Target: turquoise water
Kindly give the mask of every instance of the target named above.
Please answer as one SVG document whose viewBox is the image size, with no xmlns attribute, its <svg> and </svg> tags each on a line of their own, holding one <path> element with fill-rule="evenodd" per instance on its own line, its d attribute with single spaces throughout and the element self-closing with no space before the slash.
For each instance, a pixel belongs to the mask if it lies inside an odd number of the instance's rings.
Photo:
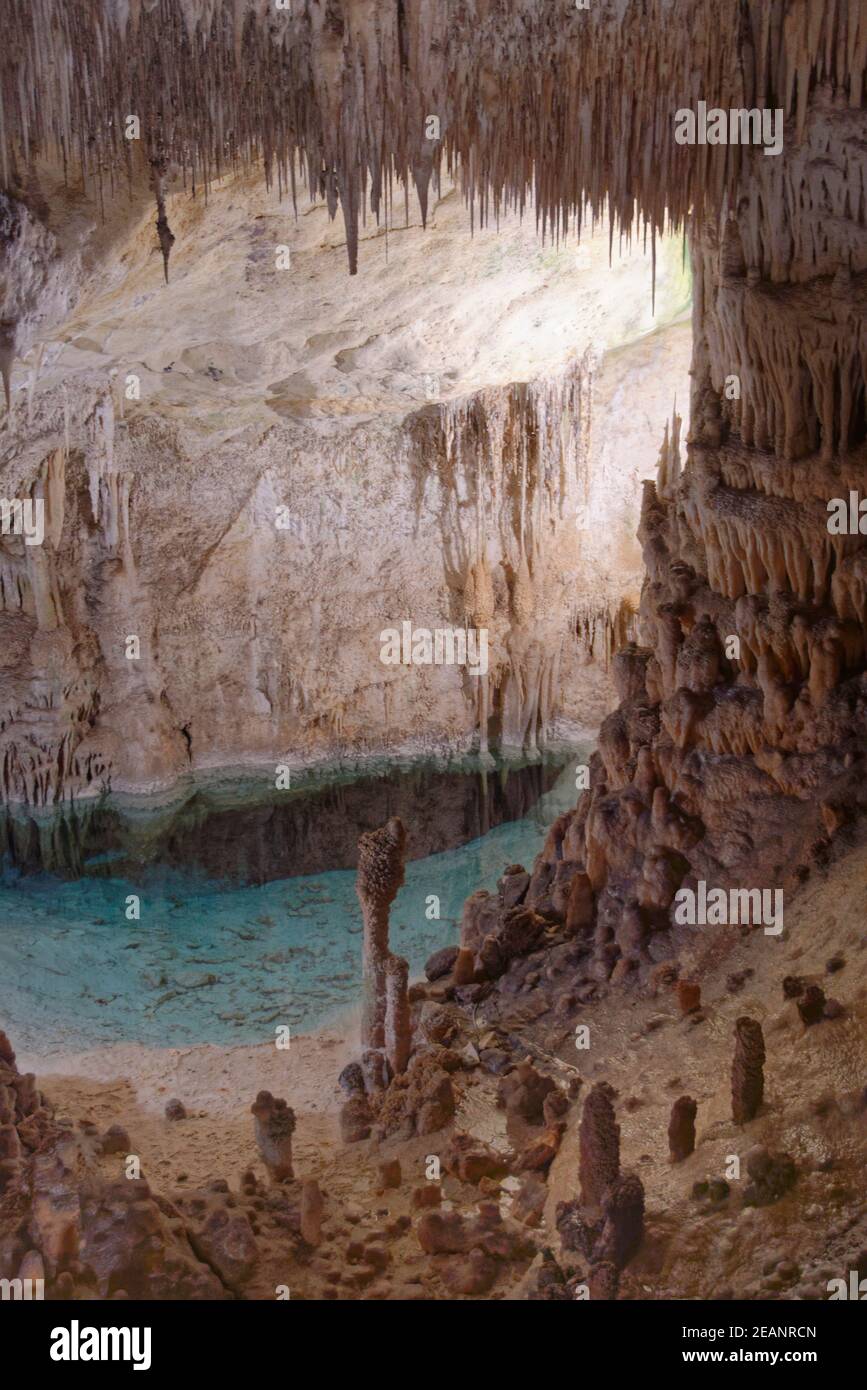
<svg viewBox="0 0 867 1390">
<path fill-rule="evenodd" d="M 294 1031 L 312 1028 L 360 1002 L 361 926 L 353 869 L 343 867 L 272 878 L 257 860 L 257 872 L 225 879 L 195 863 L 177 865 L 177 826 L 136 864 L 115 832 L 102 849 L 89 840 L 82 876 L 72 877 L 38 868 L 25 873 L 7 857 L 0 881 L 0 1023 L 21 1050 L 76 1049 L 127 1040 L 164 1046 L 274 1040 L 276 1027 L 288 1024 Z M 541 795 L 518 819 L 503 820 L 481 835 L 411 860 L 391 914 L 391 949 L 409 959 L 412 974 L 417 976 L 430 952 L 455 941 L 464 898 L 480 887 L 493 889 L 506 864 L 519 862 L 530 868 L 553 818 L 576 801 L 574 763 L 585 760 L 589 750 L 575 750 L 547 767 Z M 412 793 L 421 806 L 428 786 L 442 797 L 452 786 L 414 767 Z M 209 817 L 199 810 L 199 844 L 208 844 Z M 127 900 L 139 896 L 141 920 L 127 920 Z M 389 797 L 406 794 L 401 772 L 391 779 Z M 521 775 L 514 767 L 493 773 L 508 792 L 508 777 Z M 425 915 L 434 894 L 439 900 L 439 919 Z M 458 825 L 453 838 L 465 838 L 466 825 Z M 427 841 L 443 838 L 442 823 Z M 327 846 L 317 846 L 316 857 L 327 857 Z M 517 804 L 527 801 L 525 781 Z M 364 780 L 354 788 L 364 800 Z"/>
</svg>

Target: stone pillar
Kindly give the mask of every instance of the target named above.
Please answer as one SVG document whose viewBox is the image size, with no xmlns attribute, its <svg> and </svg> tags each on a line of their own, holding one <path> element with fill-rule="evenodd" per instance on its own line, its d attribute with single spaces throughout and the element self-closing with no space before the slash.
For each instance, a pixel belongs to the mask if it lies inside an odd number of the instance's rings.
<svg viewBox="0 0 867 1390">
<path fill-rule="evenodd" d="M 618 1270 L 624 1268 L 640 1246 L 644 1231 L 644 1208 L 645 1200 L 643 1184 L 636 1174 L 628 1173 L 620 1176 L 605 1194 L 602 1205 L 604 1222 L 601 1238 L 601 1252 L 603 1259 L 610 1260 Z"/>
<path fill-rule="evenodd" d="M 386 974 L 385 1050 L 392 1075 L 398 1075 L 406 1070 L 411 1048 L 411 1021 L 408 997 L 408 962 L 401 957 L 390 955 L 387 963 Z"/>
<path fill-rule="evenodd" d="M 293 1179 L 292 1138 L 296 1124 L 294 1111 L 287 1106 L 286 1100 L 275 1098 L 267 1089 L 259 1092 L 250 1110 L 255 1118 L 255 1138 L 260 1155 L 273 1181 L 280 1182 Z"/>
<path fill-rule="evenodd" d="M 579 1176 L 582 1204 L 591 1207 L 599 1207 L 606 1190 L 615 1183 L 619 1175 L 619 1155 L 620 1133 L 611 1099 L 611 1087 L 606 1083 L 597 1083 L 589 1093 L 585 1102 L 579 1129 Z"/>
<path fill-rule="evenodd" d="M 732 1115 L 736 1124 L 745 1124 L 757 1114 L 763 1099 L 763 1067 L 765 1059 L 765 1049 L 761 1025 L 757 1021 L 743 1015 L 736 1021 L 735 1036 L 736 1043 L 731 1078 L 732 1100 Z"/>
<path fill-rule="evenodd" d="M 675 1163 L 683 1161 L 695 1151 L 695 1121 L 697 1110 L 697 1102 L 689 1096 L 682 1096 L 675 1101 L 672 1107 L 668 1132 L 668 1136 L 671 1162 Z"/>
<path fill-rule="evenodd" d="M 386 982 L 389 953 L 388 939 L 390 906 L 404 880 L 405 830 L 399 818 L 393 817 L 384 826 L 362 835 L 359 840 L 359 860 L 357 878 L 357 893 L 361 905 L 363 922 L 363 985 L 362 1048 L 382 1049 L 385 1044 Z"/>
</svg>

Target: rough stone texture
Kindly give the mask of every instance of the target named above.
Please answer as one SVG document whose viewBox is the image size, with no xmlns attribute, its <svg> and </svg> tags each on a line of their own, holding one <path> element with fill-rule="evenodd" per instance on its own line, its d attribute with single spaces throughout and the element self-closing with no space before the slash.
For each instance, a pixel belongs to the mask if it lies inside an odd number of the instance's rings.
<svg viewBox="0 0 867 1390">
<path fill-rule="evenodd" d="M 386 966 L 386 985 L 384 1037 L 386 1055 L 392 1075 L 398 1075 L 405 1071 L 410 1056 L 412 1027 L 407 993 L 408 987 L 408 963 L 404 958 L 391 955 Z"/>
<path fill-rule="evenodd" d="M 370 1137 L 374 1120 L 372 1111 L 365 1095 L 361 1092 L 351 1095 L 341 1108 L 339 1117 L 341 1137 L 344 1143 L 357 1143 Z"/>
<path fill-rule="evenodd" d="M 579 1166 L 579 1179 L 582 1204 L 592 1209 L 599 1207 L 608 1188 L 615 1183 L 619 1175 L 620 1157 L 620 1130 L 615 1117 L 610 1087 L 602 1081 L 593 1086 L 584 1103 L 579 1132 L 580 1153 Z"/>
<path fill-rule="evenodd" d="M 745 1015 L 737 1020 L 735 1031 L 735 1051 L 731 1074 L 732 1116 L 736 1124 L 745 1124 L 755 1117 L 762 1104 L 764 1089 L 764 1073 L 765 1047 L 761 1024 Z"/>
<path fill-rule="evenodd" d="M 395 1077 L 384 1097 L 376 1116 L 376 1133 L 379 1137 L 398 1136 L 404 1138 L 432 1133 L 442 1128 L 453 1118 L 455 1111 L 455 1096 L 450 1077 L 441 1064 L 439 1056 L 434 1052 L 415 1054 L 406 1072 Z"/>
<path fill-rule="evenodd" d="M 596 1251 L 601 1259 L 612 1262 L 618 1269 L 623 1269 L 636 1253 L 641 1243 L 644 1232 L 644 1187 L 637 1175 L 630 1173 L 620 1176 L 606 1192 L 602 1202 L 603 1226 Z"/>
<path fill-rule="evenodd" d="M 541 1124 L 545 1118 L 545 1101 L 558 1090 L 554 1081 L 537 1070 L 530 1057 L 524 1057 L 511 1072 L 500 1080 L 497 1090 L 498 1100 L 508 1113 L 517 1115 L 530 1124 Z"/>
<path fill-rule="evenodd" d="M 303 1239 L 311 1247 L 319 1246 L 322 1236 L 322 1226 L 324 1207 L 323 1197 L 318 1182 L 314 1179 L 309 1179 L 302 1184 L 300 1203 L 300 1231 Z"/>
<path fill-rule="evenodd" d="M 255 1118 L 255 1136 L 260 1155 L 273 1181 L 278 1183 L 293 1178 L 292 1139 L 296 1124 L 294 1112 L 283 1099 L 276 1098 L 269 1092 L 265 1090 L 259 1092 L 251 1110 Z"/>
<path fill-rule="evenodd" d="M 695 1122 L 697 1111 L 697 1102 L 689 1096 L 681 1096 L 673 1103 L 668 1130 L 669 1149 L 671 1161 L 675 1163 L 683 1161 L 693 1153 L 695 1148 Z"/>
<path fill-rule="evenodd" d="M 608 1261 L 602 1261 L 591 1266 L 588 1281 L 588 1290 L 591 1301 L 596 1300 L 613 1300 L 617 1298 L 619 1282 L 619 1269 L 615 1263 Z"/>
<path fill-rule="evenodd" d="M 385 1037 L 387 973 L 390 958 L 388 937 L 390 906 L 404 880 L 405 830 L 399 818 L 392 817 L 385 826 L 361 836 L 359 843 L 359 861 L 357 879 L 357 891 L 363 916 L 363 989 L 362 1046 L 371 1049 L 384 1048 Z"/>
</svg>

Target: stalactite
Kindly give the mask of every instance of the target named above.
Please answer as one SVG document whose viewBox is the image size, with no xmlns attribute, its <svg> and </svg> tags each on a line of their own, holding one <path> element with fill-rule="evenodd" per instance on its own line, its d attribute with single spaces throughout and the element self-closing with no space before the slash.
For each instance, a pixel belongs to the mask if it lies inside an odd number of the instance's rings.
<svg viewBox="0 0 867 1390">
<path fill-rule="evenodd" d="M 125 117 L 138 114 L 146 138 L 158 136 L 185 179 L 208 186 L 228 170 L 261 161 L 268 181 L 289 188 L 299 158 L 313 194 L 325 173 L 332 214 L 342 208 L 351 272 L 356 269 L 358 224 L 367 197 L 375 218 L 389 222 L 394 179 L 417 189 L 423 207 L 431 178 L 438 184 L 442 166 L 459 175 L 473 224 L 494 221 L 509 207 L 523 209 L 532 193 L 541 235 L 559 239 L 606 210 L 628 239 L 639 217 L 654 250 L 657 233 L 720 204 L 739 173 L 739 159 L 712 159 L 707 148 L 677 145 L 669 113 L 703 99 L 715 106 L 780 105 L 801 131 L 811 90 L 824 84 L 855 109 L 861 103 L 867 13 L 849 0 L 817 0 L 809 26 L 801 4 L 792 18 L 785 0 L 754 7 L 723 6 L 710 26 L 703 0 L 679 0 L 676 24 L 669 0 L 653 0 L 625 9 L 520 0 L 507 6 L 446 0 L 432 11 L 427 0 L 363 5 L 350 0 L 278 10 L 267 0 L 162 0 L 146 5 L 120 5 L 98 0 L 7 0 L 0 128 L 0 180 L 8 188 L 18 160 L 42 149 L 77 158 L 89 178 L 126 165 Z M 745 72 L 740 56 L 746 25 L 763 60 Z M 442 139 L 433 143 L 424 132 L 427 113 L 439 115 Z M 636 158 L 652 131 L 654 158 Z M 630 92 L 630 102 L 610 101 L 610 92 Z M 538 85 L 542 63 L 550 77 Z M 781 42 L 767 42 L 771 27 Z"/>
</svg>

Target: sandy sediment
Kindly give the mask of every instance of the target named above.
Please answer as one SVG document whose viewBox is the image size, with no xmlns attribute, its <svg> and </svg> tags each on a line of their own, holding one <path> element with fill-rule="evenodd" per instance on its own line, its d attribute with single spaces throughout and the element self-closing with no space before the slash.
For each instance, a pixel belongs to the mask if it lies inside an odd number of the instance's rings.
<svg viewBox="0 0 867 1390">
<path fill-rule="evenodd" d="M 339 1143 L 337 1117 L 340 1095 L 336 1080 L 344 1064 L 358 1053 L 358 1014 L 350 1012 L 319 1031 L 291 1037 L 289 1049 L 279 1049 L 274 1043 L 229 1047 L 208 1044 L 179 1048 L 153 1048 L 134 1043 L 124 1043 L 75 1053 L 19 1054 L 21 1070 L 34 1071 L 61 1119 L 92 1122 L 101 1130 L 120 1122 L 130 1135 L 130 1150 L 141 1157 L 144 1172 L 155 1185 L 185 1181 L 193 1188 L 220 1175 L 234 1184 L 247 1166 L 260 1170 L 249 1107 L 259 1090 L 267 1089 L 289 1101 L 299 1119 L 294 1151 L 305 1171 L 320 1171 Z M 164 1114 L 167 1101 L 180 1098 L 188 1118 L 168 1123 Z"/>
</svg>

